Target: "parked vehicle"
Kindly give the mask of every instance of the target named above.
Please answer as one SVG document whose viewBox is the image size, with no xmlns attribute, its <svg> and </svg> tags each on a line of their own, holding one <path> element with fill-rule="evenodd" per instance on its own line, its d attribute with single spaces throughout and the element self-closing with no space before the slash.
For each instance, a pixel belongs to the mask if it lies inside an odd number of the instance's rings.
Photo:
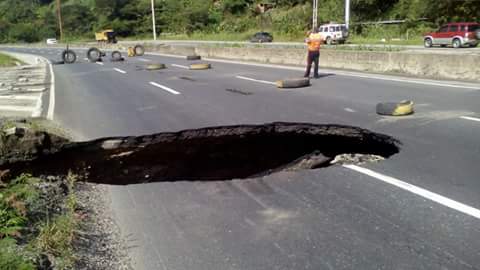
<svg viewBox="0 0 480 270">
<path fill-rule="evenodd" d="M 57 41 L 57 39 L 53 38 L 49 38 L 47 39 L 46 40 L 46 44 L 51 45 L 59 43 Z"/>
<path fill-rule="evenodd" d="M 104 43 L 117 43 L 116 34 L 113 29 L 107 29 L 100 32 L 95 33 L 95 38 L 97 42 Z"/>
<path fill-rule="evenodd" d="M 250 42 L 256 43 L 273 42 L 273 37 L 270 33 L 266 32 L 257 32 L 259 33 L 255 33 L 250 40 Z"/>
<path fill-rule="evenodd" d="M 425 34 L 424 39 L 424 46 L 429 48 L 435 45 L 447 46 L 450 45 L 455 48 L 465 47 L 466 46 L 475 47 L 479 44 L 480 40 L 480 23 L 469 23 L 465 22 L 463 23 L 452 23 L 446 24 L 440 27 L 437 31 Z"/>
<path fill-rule="evenodd" d="M 345 24 L 341 24 L 332 23 L 328 24 L 325 24 L 320 26 L 318 30 L 326 44 L 340 43 L 341 44 L 345 43 L 348 37 L 348 31 Z"/>
</svg>

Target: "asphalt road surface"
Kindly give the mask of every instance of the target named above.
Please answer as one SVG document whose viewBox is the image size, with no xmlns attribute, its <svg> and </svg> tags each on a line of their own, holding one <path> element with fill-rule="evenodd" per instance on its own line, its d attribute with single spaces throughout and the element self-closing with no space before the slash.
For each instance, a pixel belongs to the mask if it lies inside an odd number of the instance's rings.
<svg viewBox="0 0 480 270">
<path fill-rule="evenodd" d="M 127 59 L 124 63 L 86 63 L 83 50 L 77 50 L 80 63 L 54 66 L 55 88 L 54 99 L 43 102 L 53 108 L 53 119 L 72 131 L 80 141 L 104 136 L 135 135 L 220 125 L 251 124 L 279 121 L 343 124 L 357 126 L 393 136 L 403 143 L 398 154 L 382 162 L 356 166 L 336 166 L 308 171 L 278 173 L 255 179 L 208 182 L 190 181 L 164 182 L 124 186 L 110 186 L 109 193 L 116 219 L 129 246 L 135 269 L 436 269 L 480 269 L 480 85 L 323 70 L 322 78 L 312 81 L 312 87 L 292 90 L 279 90 L 271 83 L 278 79 L 301 76 L 301 69 L 210 61 L 214 69 L 203 71 L 193 71 L 185 69 L 189 62 L 181 58 L 152 55 Z M 416 104 L 415 115 L 399 118 L 382 117 L 375 114 L 375 104 L 381 101 L 398 101 L 411 98 Z M 9 50 L 39 55 L 54 60 L 59 58 L 59 48 L 12 48 Z M 168 68 L 160 71 L 144 71 L 144 65 L 155 62 L 166 63 Z M 225 89 L 234 89 L 248 94 L 229 91 Z"/>
</svg>

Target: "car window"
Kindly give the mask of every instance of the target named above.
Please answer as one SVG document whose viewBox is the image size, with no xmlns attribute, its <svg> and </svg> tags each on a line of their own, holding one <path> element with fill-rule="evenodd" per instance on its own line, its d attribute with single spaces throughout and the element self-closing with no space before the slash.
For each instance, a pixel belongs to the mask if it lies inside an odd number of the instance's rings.
<svg viewBox="0 0 480 270">
<path fill-rule="evenodd" d="M 458 25 L 451 25 L 450 28 L 450 32 L 457 32 L 458 30 Z"/>
<path fill-rule="evenodd" d="M 472 31 L 470 32 L 476 31 L 480 29 L 480 25 L 469 25 L 468 29 L 469 27 L 468 31 Z"/>
<path fill-rule="evenodd" d="M 330 32 L 334 32 L 335 31 L 335 27 L 331 26 L 330 28 Z"/>
<path fill-rule="evenodd" d="M 340 26 L 337 26 L 336 29 L 337 32 L 341 31 L 340 30 Z"/>
<path fill-rule="evenodd" d="M 345 30 L 346 28 L 346 26 L 341 26 L 341 30 Z"/>
<path fill-rule="evenodd" d="M 460 31 L 463 32 L 466 30 L 466 26 L 465 25 L 461 25 L 460 27 Z"/>
<path fill-rule="evenodd" d="M 440 32 L 447 32 L 448 30 L 448 26 L 443 26 L 437 31 Z"/>
<path fill-rule="evenodd" d="M 320 27 L 319 30 L 319 32 L 323 32 L 323 27 Z"/>
</svg>

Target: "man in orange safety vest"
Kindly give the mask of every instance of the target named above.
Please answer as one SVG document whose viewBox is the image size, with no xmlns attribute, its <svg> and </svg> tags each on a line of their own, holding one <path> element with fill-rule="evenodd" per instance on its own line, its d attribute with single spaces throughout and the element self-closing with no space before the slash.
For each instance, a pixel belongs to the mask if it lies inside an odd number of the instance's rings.
<svg viewBox="0 0 480 270">
<path fill-rule="evenodd" d="M 318 29 L 314 28 L 312 32 L 309 32 L 308 36 L 309 37 L 305 39 L 306 44 L 307 42 L 308 50 L 307 67 L 304 76 L 308 78 L 310 76 L 310 72 L 312 64 L 313 62 L 314 64 L 314 76 L 315 78 L 319 78 L 318 69 L 319 64 L 320 48 L 322 41 L 323 41 L 320 33 L 318 33 Z"/>
</svg>

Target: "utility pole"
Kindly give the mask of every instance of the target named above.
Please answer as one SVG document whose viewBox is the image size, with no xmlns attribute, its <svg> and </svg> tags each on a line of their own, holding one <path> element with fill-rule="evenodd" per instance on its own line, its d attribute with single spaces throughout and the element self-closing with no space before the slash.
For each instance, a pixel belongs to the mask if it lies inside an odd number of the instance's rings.
<svg viewBox="0 0 480 270">
<path fill-rule="evenodd" d="M 316 29 L 318 25 L 317 19 L 318 17 L 318 0 L 313 0 L 313 14 L 312 19 L 313 17 L 312 24 L 312 31 Z"/>
<path fill-rule="evenodd" d="M 155 5 L 154 1 L 156 0 L 151 0 L 151 4 L 152 18 L 153 37 L 154 40 L 157 40 L 156 28 L 155 11 Z"/>
<path fill-rule="evenodd" d="M 349 29 L 350 19 L 350 0 L 345 0 L 345 21 L 347 31 Z"/>
<path fill-rule="evenodd" d="M 61 4 L 60 0 L 56 0 L 57 16 L 58 23 L 59 27 L 60 35 L 60 39 L 62 42 L 63 38 L 63 25 L 61 13 Z"/>
</svg>

